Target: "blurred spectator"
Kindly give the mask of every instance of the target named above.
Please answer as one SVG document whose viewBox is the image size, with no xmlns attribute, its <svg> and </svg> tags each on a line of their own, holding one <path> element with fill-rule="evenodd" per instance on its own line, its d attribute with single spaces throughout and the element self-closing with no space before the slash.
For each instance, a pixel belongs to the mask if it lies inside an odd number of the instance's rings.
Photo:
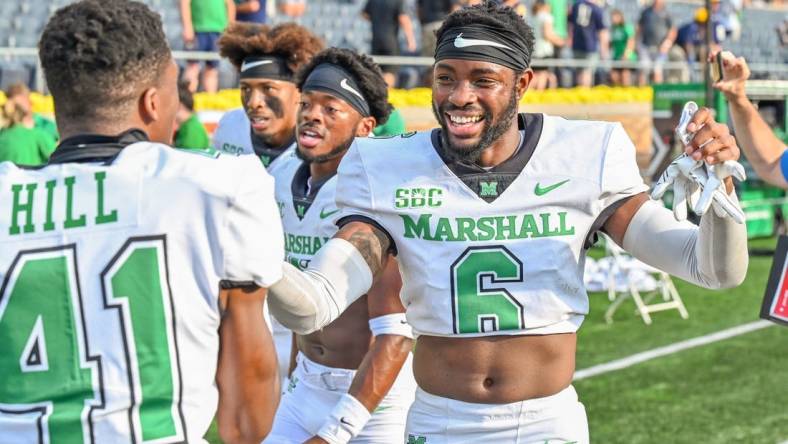
<svg viewBox="0 0 788 444">
<path fill-rule="evenodd" d="M 292 18 L 296 18 L 301 16 L 305 14 L 306 8 L 306 0 L 280 0 L 279 5 L 279 9 L 283 14 Z"/>
<path fill-rule="evenodd" d="M 618 61 L 636 61 L 637 57 L 635 51 L 635 31 L 633 25 L 626 22 L 624 15 L 620 10 L 616 9 L 611 12 L 611 37 L 612 59 Z M 613 68 L 611 71 L 611 81 L 613 85 L 630 86 L 632 69 L 626 68 Z"/>
<path fill-rule="evenodd" d="M 740 17 L 743 6 L 743 0 L 717 0 L 712 2 L 713 13 L 712 16 L 713 20 L 717 20 L 725 27 L 727 39 L 728 38 L 733 41 L 738 41 L 741 35 L 741 24 Z M 715 3 L 718 3 L 719 8 L 715 7 Z"/>
<path fill-rule="evenodd" d="M 784 47 L 788 46 L 788 18 L 785 18 L 778 26 L 776 30 L 778 34 L 778 38 L 781 46 Z"/>
<path fill-rule="evenodd" d="M 599 6 L 588 0 L 577 0 L 572 7 L 569 16 L 569 32 L 573 57 L 577 60 L 585 61 L 593 66 L 600 56 L 607 59 L 608 53 L 608 43 L 609 37 L 607 27 L 604 21 L 604 12 Z M 576 72 L 578 86 L 590 87 L 593 83 L 593 67 L 588 67 L 579 68 Z"/>
<path fill-rule="evenodd" d="M 696 76 L 698 71 L 697 66 L 703 63 L 707 56 L 706 47 L 706 23 L 709 18 L 708 11 L 704 8 L 698 8 L 695 13 L 693 21 L 686 23 L 679 27 L 675 43 L 679 47 L 683 50 L 691 72 Z M 712 24 L 712 51 L 715 52 L 719 50 L 719 44 L 725 38 L 726 32 L 724 25 L 715 19 Z M 697 78 L 693 78 L 694 81 L 700 81 L 701 76 Z"/>
<path fill-rule="evenodd" d="M 412 22 L 405 9 L 404 0 L 368 0 L 362 12 L 362 16 L 371 22 L 372 38 L 371 51 L 372 55 L 384 55 L 389 56 L 400 55 L 398 35 L 401 27 L 405 36 L 408 52 L 412 53 L 416 52 L 416 41 Z M 395 87 L 397 65 L 380 65 L 384 73 L 384 78 L 389 87 Z"/>
<path fill-rule="evenodd" d="M 27 128 L 23 123 L 26 113 L 25 109 L 13 100 L 6 100 L 2 108 L 2 120 L 0 128 L 0 162 L 10 161 L 19 165 L 34 166 L 45 164 L 56 146 L 56 142 L 50 135 L 36 128 Z"/>
<path fill-rule="evenodd" d="M 527 16 L 527 7 L 522 0 L 500 0 L 499 3 L 504 6 L 507 6 L 515 10 L 517 14 L 524 18 Z"/>
<path fill-rule="evenodd" d="M 440 27 L 444 19 L 459 3 L 455 0 L 418 0 L 417 4 L 418 8 L 418 15 L 421 25 L 421 33 L 422 37 L 421 44 L 421 56 L 430 57 L 434 56 L 436 45 L 436 38 L 435 33 Z"/>
<path fill-rule="evenodd" d="M 376 126 L 373 130 L 373 135 L 376 137 L 385 137 L 396 136 L 404 133 L 406 128 L 404 118 L 398 109 L 394 108 L 388 118 L 385 124 Z"/>
<path fill-rule="evenodd" d="M 183 30 L 183 38 L 188 50 L 214 52 L 219 51 L 216 43 L 220 35 L 229 23 L 235 20 L 235 0 L 180 0 L 180 8 Z M 202 84 L 205 91 L 210 92 L 216 92 L 218 88 L 218 60 L 210 60 L 205 62 L 205 67 L 202 78 Z M 188 61 L 183 77 L 189 82 L 190 91 L 197 91 L 200 66 L 199 61 Z"/>
<path fill-rule="evenodd" d="M 194 111 L 194 103 L 193 96 L 186 82 L 180 82 L 178 86 L 179 102 L 179 108 L 176 114 L 175 124 L 174 147 L 178 148 L 203 149 L 210 147 L 210 141 L 207 133 L 203 125 Z"/>
<path fill-rule="evenodd" d="M 666 8 L 663 0 L 654 0 L 652 5 L 643 10 L 638 21 L 637 31 L 638 57 L 640 61 L 652 64 L 654 83 L 663 83 L 663 63 L 667 60 L 669 51 L 676 37 L 676 29 L 669 13 Z M 646 85 L 648 70 L 641 71 L 640 80 L 641 85 Z"/>
<path fill-rule="evenodd" d="M 47 134 L 56 142 L 59 140 L 59 136 L 56 125 L 53 121 L 32 111 L 32 106 L 29 88 L 23 83 L 16 83 L 9 86 L 5 92 L 7 100 L 15 102 L 18 108 L 23 111 L 24 115 L 21 124 L 28 128 L 35 128 Z"/>
<path fill-rule="evenodd" d="M 533 30 L 535 39 L 533 57 L 535 59 L 550 59 L 555 57 L 555 47 L 564 45 L 564 40 L 555 33 L 553 25 L 553 17 L 550 11 L 550 6 L 542 0 L 538 0 L 533 6 L 532 17 Z M 543 90 L 547 88 L 553 88 L 557 86 L 557 79 L 552 70 L 547 67 L 534 67 L 534 78 L 531 84 L 531 88 L 535 90 Z"/>
<path fill-rule="evenodd" d="M 267 18 L 266 15 L 266 0 L 234 0 L 236 13 L 235 16 L 236 21 L 242 22 L 265 23 Z"/>
<path fill-rule="evenodd" d="M 567 30 L 568 26 L 569 0 L 547 0 L 546 2 L 550 7 L 550 11 L 553 18 L 553 30 L 558 37 L 564 41 L 564 44 L 560 46 L 555 46 L 554 57 L 561 59 L 571 59 L 571 50 L 567 47 L 568 35 Z M 554 71 L 557 76 L 559 85 L 567 87 L 573 85 L 572 74 L 572 70 L 568 68 L 565 67 L 561 68 L 556 68 Z"/>
</svg>

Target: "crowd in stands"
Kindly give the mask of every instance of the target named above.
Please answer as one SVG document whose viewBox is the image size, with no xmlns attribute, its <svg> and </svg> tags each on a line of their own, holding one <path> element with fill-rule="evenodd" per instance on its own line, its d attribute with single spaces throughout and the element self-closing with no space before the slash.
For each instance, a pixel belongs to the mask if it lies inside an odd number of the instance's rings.
<svg viewBox="0 0 788 444">
<path fill-rule="evenodd" d="M 533 27 L 535 35 L 534 66 L 536 73 L 533 89 L 544 89 L 559 86 L 591 86 L 597 84 L 627 85 L 701 80 L 699 65 L 706 57 L 706 22 L 711 21 L 713 51 L 725 43 L 738 40 L 742 30 L 740 19 L 743 7 L 749 6 L 749 0 L 713 0 L 711 11 L 699 6 L 691 16 L 674 16 L 666 6 L 666 0 L 645 0 L 636 20 L 627 19 L 615 0 L 499 0 L 504 4 L 511 6 Z M 370 22 L 371 39 L 368 50 L 371 54 L 384 56 L 403 55 L 432 56 L 435 47 L 434 32 L 448 13 L 455 9 L 474 4 L 480 0 L 364 0 L 360 18 Z M 305 14 L 310 6 L 306 0 L 180 0 L 185 47 L 214 52 L 217 35 L 231 20 L 265 22 L 271 19 L 271 12 L 296 20 Z M 205 62 L 202 88 L 212 92 L 217 89 L 215 62 Z M 399 65 L 385 65 L 386 81 L 392 86 L 413 86 L 413 82 L 398 81 Z M 183 74 L 193 92 L 197 86 L 198 63 L 190 62 Z M 540 62 L 546 59 L 579 61 L 573 68 L 552 66 Z M 601 69 L 612 66 L 600 61 L 614 61 L 611 69 Z M 426 82 L 429 76 L 420 76 Z"/>
</svg>

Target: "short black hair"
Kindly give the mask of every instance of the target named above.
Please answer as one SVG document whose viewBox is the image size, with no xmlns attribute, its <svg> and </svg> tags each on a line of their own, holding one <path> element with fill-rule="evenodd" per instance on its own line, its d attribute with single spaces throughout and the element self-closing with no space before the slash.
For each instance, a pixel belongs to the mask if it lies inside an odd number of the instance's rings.
<svg viewBox="0 0 788 444">
<path fill-rule="evenodd" d="M 474 24 L 481 24 L 499 28 L 512 30 L 522 38 L 528 53 L 528 60 L 531 60 L 534 46 L 534 35 L 532 27 L 512 8 L 508 6 L 504 6 L 494 0 L 486 0 L 479 4 L 462 8 L 453 12 L 446 17 L 441 26 L 436 32 L 437 41 L 441 40 L 444 33 L 451 29 Z"/>
<path fill-rule="evenodd" d="M 186 108 L 190 111 L 194 111 L 194 102 L 193 95 L 189 87 L 189 82 L 185 80 L 181 80 L 178 84 L 178 94 L 180 103 Z"/>
<path fill-rule="evenodd" d="M 133 102 L 140 91 L 154 85 L 172 58 L 163 29 L 160 16 L 141 3 L 127 0 L 82 0 L 57 10 L 45 26 L 38 45 L 39 55 L 49 89 L 53 97 L 57 114 L 76 119 L 106 119 L 114 117 Z"/>
<path fill-rule="evenodd" d="M 370 108 L 370 115 L 375 118 L 378 125 L 385 124 L 393 108 L 388 101 L 388 88 L 386 84 L 380 67 L 368 56 L 349 49 L 337 48 L 332 47 L 318 53 L 296 74 L 296 86 L 301 90 L 308 76 L 318 65 L 326 63 L 339 66 L 350 74 L 360 89 Z"/>
</svg>

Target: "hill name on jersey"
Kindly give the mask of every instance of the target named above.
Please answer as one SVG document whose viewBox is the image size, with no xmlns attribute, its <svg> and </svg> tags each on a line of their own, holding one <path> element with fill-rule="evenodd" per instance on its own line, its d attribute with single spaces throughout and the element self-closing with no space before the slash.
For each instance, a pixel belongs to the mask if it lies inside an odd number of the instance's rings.
<svg viewBox="0 0 788 444">
<path fill-rule="evenodd" d="M 70 230 L 84 227 L 116 223 L 120 219 L 117 207 L 107 200 L 106 193 L 107 171 L 97 171 L 92 176 L 92 181 L 86 180 L 88 177 L 66 176 L 62 181 L 55 179 L 44 182 L 11 183 L 6 189 L 2 190 L 4 197 L 0 199 L 0 211 L 6 216 L 0 216 L 0 230 L 6 230 L 10 236 L 51 232 L 61 229 Z M 91 202 L 86 201 L 87 196 Z"/>
</svg>

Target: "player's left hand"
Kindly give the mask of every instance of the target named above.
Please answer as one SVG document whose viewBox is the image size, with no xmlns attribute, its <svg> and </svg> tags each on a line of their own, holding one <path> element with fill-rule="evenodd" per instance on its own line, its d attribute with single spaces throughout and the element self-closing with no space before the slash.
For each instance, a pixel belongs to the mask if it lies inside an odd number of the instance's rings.
<svg viewBox="0 0 788 444">
<path fill-rule="evenodd" d="M 328 444 L 328 442 L 322 438 L 318 436 L 314 436 L 303 443 L 305 444 Z"/>
<path fill-rule="evenodd" d="M 711 165 L 722 163 L 729 160 L 737 161 L 740 156 L 740 150 L 735 139 L 730 133 L 728 126 L 715 121 L 711 111 L 704 106 L 696 112 L 687 126 L 687 133 L 695 133 L 685 147 L 685 152 L 696 160 L 702 160 Z"/>
<path fill-rule="evenodd" d="M 699 109 L 694 102 L 689 102 L 684 108 L 676 132 L 677 136 L 685 146 L 685 152 L 673 161 L 656 184 L 652 192 L 652 198 L 657 199 L 672 185 L 674 189 L 674 215 L 678 221 L 686 218 L 686 206 L 688 202 L 697 215 L 703 215 L 710 207 L 714 208 L 716 214 L 721 217 L 730 216 L 739 223 L 744 223 L 744 214 L 729 194 L 733 189 L 732 176 L 740 180 L 745 180 L 744 168 L 737 162 L 740 152 L 735 140 L 730 134 L 727 127 L 714 121 L 710 111 L 706 108 Z M 723 182 L 727 191 L 723 191 Z"/>
</svg>

